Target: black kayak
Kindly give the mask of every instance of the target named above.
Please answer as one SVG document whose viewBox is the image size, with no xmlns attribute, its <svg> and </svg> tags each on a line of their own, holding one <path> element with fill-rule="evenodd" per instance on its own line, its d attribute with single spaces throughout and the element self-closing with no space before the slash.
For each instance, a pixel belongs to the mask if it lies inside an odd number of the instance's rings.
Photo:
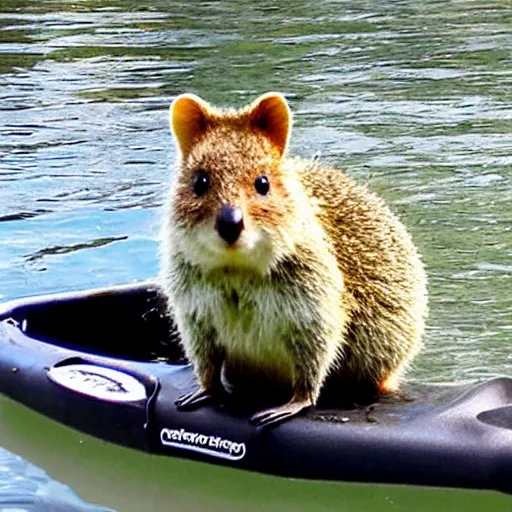
<svg viewBox="0 0 512 512">
<path fill-rule="evenodd" d="M 165 314 L 164 300 L 156 284 L 147 283 L 112 288 L 23 299 L 0 305 L 0 392 L 13 399 L 58 421 L 91 435 L 128 447 L 168 456 L 183 457 L 288 477 L 363 482 L 488 489 L 510 492 L 512 488 L 512 379 L 500 378 L 474 385 L 408 385 L 409 400 L 395 401 L 381 400 L 370 406 L 347 409 L 313 409 L 304 415 L 271 429 L 260 430 L 250 424 L 247 415 L 222 406 L 206 406 L 194 411 L 183 412 L 176 409 L 175 399 L 197 387 L 190 365 L 185 360 L 172 321 Z"/>
</svg>

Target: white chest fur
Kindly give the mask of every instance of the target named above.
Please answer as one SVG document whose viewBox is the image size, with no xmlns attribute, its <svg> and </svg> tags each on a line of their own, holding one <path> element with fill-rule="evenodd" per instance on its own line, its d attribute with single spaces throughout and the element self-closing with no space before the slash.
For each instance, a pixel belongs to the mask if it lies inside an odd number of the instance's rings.
<svg viewBox="0 0 512 512">
<path fill-rule="evenodd" d="M 174 298 L 178 316 L 185 315 L 213 327 L 216 337 L 216 343 L 225 349 L 227 355 L 260 365 L 275 367 L 290 373 L 292 362 L 286 344 L 288 339 L 297 329 L 311 321 L 312 317 L 311 306 L 305 297 L 292 288 L 282 286 L 263 280 L 250 279 L 245 276 L 223 276 L 213 280 L 203 280 L 189 286 Z"/>
</svg>

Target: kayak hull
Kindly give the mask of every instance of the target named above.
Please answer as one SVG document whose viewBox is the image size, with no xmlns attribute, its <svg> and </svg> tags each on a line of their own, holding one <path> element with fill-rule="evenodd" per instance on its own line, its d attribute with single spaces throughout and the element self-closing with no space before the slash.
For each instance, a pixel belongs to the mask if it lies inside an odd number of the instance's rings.
<svg viewBox="0 0 512 512">
<path fill-rule="evenodd" d="M 157 454 L 187 458 L 272 474 L 297 478 L 500 490 L 510 492 L 512 483 L 512 379 L 504 377 L 473 385 L 409 385 L 406 390 L 412 399 L 400 402 L 377 402 L 371 408 L 339 409 L 317 409 L 272 429 L 260 430 L 250 425 L 247 414 L 227 406 L 206 406 L 191 412 L 177 411 L 174 401 L 197 386 L 191 367 L 185 359 L 172 320 L 166 316 L 165 301 L 158 287 L 150 282 L 106 289 L 45 296 L 13 301 L 0 306 L 0 392 L 9 397 L 64 424 L 110 442 Z"/>
</svg>

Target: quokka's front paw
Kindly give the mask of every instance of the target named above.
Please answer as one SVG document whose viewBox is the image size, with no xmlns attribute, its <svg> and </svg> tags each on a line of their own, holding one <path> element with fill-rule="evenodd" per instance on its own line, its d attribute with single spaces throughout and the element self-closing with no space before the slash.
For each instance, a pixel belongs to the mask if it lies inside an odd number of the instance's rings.
<svg viewBox="0 0 512 512">
<path fill-rule="evenodd" d="M 306 409 L 312 406 L 313 404 L 311 400 L 305 399 L 300 400 L 292 399 L 291 401 L 281 406 L 263 410 L 255 414 L 250 419 L 250 421 L 254 426 L 267 428 L 271 426 L 275 426 L 296 416 Z"/>
<path fill-rule="evenodd" d="M 223 394 L 218 390 L 199 388 L 198 390 L 184 395 L 179 398 L 175 401 L 175 404 L 179 410 L 192 410 L 200 407 L 204 405 L 220 402 Z"/>
</svg>

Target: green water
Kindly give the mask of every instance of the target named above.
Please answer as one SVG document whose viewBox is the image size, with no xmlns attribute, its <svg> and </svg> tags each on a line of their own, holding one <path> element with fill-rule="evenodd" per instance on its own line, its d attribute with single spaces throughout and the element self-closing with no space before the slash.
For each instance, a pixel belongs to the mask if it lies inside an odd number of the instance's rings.
<svg viewBox="0 0 512 512">
<path fill-rule="evenodd" d="M 504 494 L 446 489 L 425 489 L 402 486 L 389 486 L 301 481 L 251 473 L 219 466 L 143 454 L 117 446 L 110 445 L 74 431 L 0 398 L 0 434 L 8 443 L 10 448 L 20 453 L 28 453 L 33 462 L 47 469 L 53 477 L 70 485 L 84 498 L 93 502 L 106 504 L 120 511 L 209 511 L 216 512 L 235 511 L 254 512 L 263 510 L 269 512 L 352 511 L 377 512 L 443 511 L 458 512 L 476 512 L 484 510 L 512 511 L 512 499 Z"/>
<path fill-rule="evenodd" d="M 292 152 L 308 158 L 320 151 L 323 162 L 341 167 L 382 194 L 408 226 L 424 256 L 430 279 L 431 312 L 425 350 L 417 359 L 409 378 L 430 382 L 469 381 L 512 374 L 509 344 L 512 339 L 512 51 L 512 4 L 507 1 L 275 1 L 176 2 L 168 1 L 49 1 L 0 0 L 0 296 L 2 300 L 33 294 L 115 284 L 150 278 L 157 272 L 157 244 L 160 210 L 175 153 L 167 129 L 167 107 L 175 95 L 189 90 L 216 104 L 238 106 L 271 89 L 285 93 L 295 114 Z M 3 400 L 1 407 L 0 445 L 32 461 L 87 500 L 123 511 L 162 510 L 286 510 L 412 510 L 453 510 L 512 509 L 509 499 L 502 495 L 289 481 L 182 461 L 164 460 L 137 454 L 81 436 Z M 0 473 L 0 502 L 16 484 L 8 463 Z"/>
</svg>

